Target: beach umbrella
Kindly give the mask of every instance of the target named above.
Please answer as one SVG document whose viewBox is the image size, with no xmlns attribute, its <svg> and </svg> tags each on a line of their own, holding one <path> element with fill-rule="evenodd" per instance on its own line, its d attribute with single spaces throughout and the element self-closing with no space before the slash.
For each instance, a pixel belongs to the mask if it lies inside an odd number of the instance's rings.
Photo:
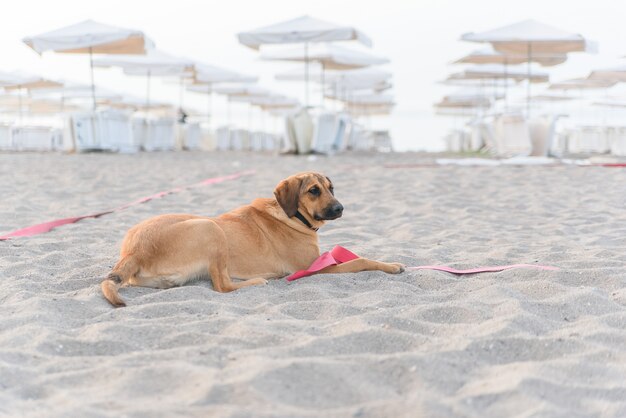
<svg viewBox="0 0 626 418">
<path fill-rule="evenodd" d="M 566 95 L 552 94 L 539 94 L 533 96 L 533 101 L 555 102 L 569 101 L 574 99 L 574 97 Z"/>
<path fill-rule="evenodd" d="M 474 51 L 451 63 L 453 64 L 494 64 L 511 65 L 522 64 L 528 62 L 528 57 L 526 54 L 508 53 L 503 53 L 494 49 L 491 45 L 487 47 Z M 531 57 L 532 61 L 543 66 L 554 66 L 564 63 L 567 59 L 567 54 L 536 53 Z"/>
<path fill-rule="evenodd" d="M 582 35 L 565 31 L 534 20 L 526 20 L 514 24 L 479 33 L 469 33 L 462 35 L 461 40 L 473 42 L 490 43 L 496 51 L 506 54 L 526 55 L 527 61 L 528 80 L 531 80 L 531 64 L 534 55 L 547 54 L 566 54 L 572 52 L 592 51 L 593 47 Z M 527 85 L 527 114 L 530 114 L 530 81 Z"/>
<path fill-rule="evenodd" d="M 601 79 L 581 78 L 577 78 L 553 83 L 549 85 L 548 89 L 553 90 L 583 90 L 606 89 L 611 87 L 615 85 L 618 81 Z"/>
<path fill-rule="evenodd" d="M 250 98 L 250 103 L 253 105 L 258 106 L 264 109 L 271 108 L 293 108 L 298 106 L 299 104 L 298 100 L 290 97 L 279 95 L 272 95 L 268 96 L 254 96 Z"/>
<path fill-rule="evenodd" d="M 315 62 L 319 64 L 321 68 L 320 77 L 320 84 L 325 87 L 325 72 L 328 70 L 349 70 L 384 64 L 389 62 L 388 58 L 379 57 L 365 52 L 328 43 L 314 44 L 309 50 L 307 55 L 299 48 L 276 51 L 272 53 L 261 53 L 261 60 L 288 61 L 297 61 L 304 62 L 308 59 L 311 62 Z"/>
<path fill-rule="evenodd" d="M 392 76 L 389 72 L 375 68 L 369 67 L 361 69 L 339 71 L 331 70 L 327 71 L 325 78 L 328 83 L 332 85 L 336 95 L 340 91 L 346 94 L 355 90 L 366 89 L 377 89 L 381 91 L 386 89 L 390 86 L 389 81 Z M 301 69 L 297 69 L 277 74 L 275 78 L 282 81 L 302 81 L 305 77 Z M 320 67 L 312 74 L 317 74 L 318 71 L 322 72 Z"/>
<path fill-rule="evenodd" d="M 237 72 L 208 64 L 196 63 L 194 67 L 194 84 L 237 83 L 253 83 L 257 81 L 259 77 L 242 74 Z"/>
<path fill-rule="evenodd" d="M 491 101 L 486 98 L 482 98 L 478 99 L 468 99 L 463 101 L 459 100 L 452 101 L 442 100 L 434 105 L 437 108 L 485 108 L 491 106 Z"/>
<path fill-rule="evenodd" d="M 257 50 L 264 44 L 286 44 L 295 43 L 304 44 L 303 52 L 305 67 L 305 106 L 308 106 L 308 85 L 309 43 L 355 40 L 371 48 L 371 40 L 361 31 L 353 27 L 331 23 L 308 16 L 301 17 L 246 32 L 242 32 L 237 35 L 240 43 Z"/>
<path fill-rule="evenodd" d="M 324 70 L 347 70 L 360 68 L 389 63 L 389 59 L 381 57 L 362 51 L 328 43 L 312 45 L 308 52 L 308 56 L 305 56 L 303 50 L 299 48 L 293 48 L 279 51 L 263 52 L 260 57 L 262 60 L 303 62 L 308 59 L 311 62 L 318 62 Z"/>
<path fill-rule="evenodd" d="M 188 90 L 197 93 L 206 94 L 208 99 L 208 107 L 207 114 L 210 128 L 211 115 L 212 111 L 213 91 L 214 84 L 229 83 L 253 83 L 257 81 L 259 77 L 242 74 L 228 69 L 201 63 L 196 63 L 194 67 L 193 87 L 189 87 Z"/>
<path fill-rule="evenodd" d="M 157 102 L 151 101 L 152 102 L 147 102 L 143 99 L 131 96 L 122 96 L 120 97 L 116 97 L 105 100 L 103 103 L 111 107 L 124 109 L 141 110 L 146 111 L 151 110 L 155 110 L 172 109 L 172 105 L 168 103 Z"/>
<path fill-rule="evenodd" d="M 618 67 L 605 69 L 596 70 L 592 71 L 588 77 L 588 79 L 592 80 L 612 82 L 616 83 L 619 82 L 626 82 L 626 66 L 622 66 Z"/>
<path fill-rule="evenodd" d="M 87 20 L 79 23 L 23 39 L 24 43 L 40 54 L 50 50 L 59 53 L 89 54 L 93 108 L 96 109 L 96 100 L 93 67 L 93 54 L 145 54 L 152 44 L 141 31 L 117 27 L 96 22 L 92 20 Z"/>
<path fill-rule="evenodd" d="M 0 88 L 2 88 L 6 91 L 17 90 L 18 101 L 20 101 L 19 108 L 20 120 L 22 116 L 22 108 L 21 104 L 22 96 L 22 88 L 30 91 L 39 89 L 43 89 L 62 86 L 62 83 L 44 78 L 39 76 L 29 74 L 22 72 L 12 72 L 8 73 L 4 72 L 0 72 Z"/>
<path fill-rule="evenodd" d="M 450 102 L 459 101 L 475 100 L 489 99 L 487 100 L 496 99 L 500 99 L 505 96 L 502 94 L 495 94 L 489 95 L 485 93 L 482 89 L 474 88 L 463 88 L 455 91 L 445 96 L 442 100 Z"/>
<path fill-rule="evenodd" d="M 187 88 L 189 91 L 194 92 L 208 94 L 211 96 L 213 92 L 229 97 L 228 104 L 232 101 L 249 102 L 249 98 L 254 97 L 267 96 L 271 94 L 268 90 L 252 85 L 225 85 L 219 84 L 214 87 L 210 84 L 202 84 L 198 85 L 192 85 Z M 230 104 L 228 110 L 228 118 L 230 121 Z"/>
<path fill-rule="evenodd" d="M 626 108 L 626 99 L 620 99 L 610 98 L 605 100 L 597 101 L 592 103 L 593 106 L 609 107 L 618 108 Z"/>
<path fill-rule="evenodd" d="M 114 55 L 101 57 L 93 60 L 93 66 L 106 68 L 113 67 L 119 67 L 128 75 L 134 75 L 145 76 L 147 84 L 146 89 L 145 109 L 150 109 L 150 84 L 152 76 L 167 76 L 178 77 L 193 76 L 194 65 L 195 63 L 191 60 L 170 55 L 160 50 L 153 49 L 142 55 Z"/>
<path fill-rule="evenodd" d="M 394 101 L 393 96 L 389 95 L 375 94 L 361 94 L 355 95 L 342 99 L 342 101 L 350 104 L 373 105 L 393 105 Z"/>
<path fill-rule="evenodd" d="M 529 58 L 524 54 L 519 54 L 503 53 L 496 50 L 490 45 L 482 49 L 476 50 L 461 58 L 456 60 L 451 64 L 498 64 L 503 65 L 505 74 L 509 65 L 516 65 L 526 63 Z M 532 61 L 543 66 L 552 66 L 560 64 L 567 60 L 567 54 L 553 54 L 539 53 L 532 56 Z M 504 95 L 506 100 L 508 86 L 505 80 L 504 85 Z"/>
<path fill-rule="evenodd" d="M 534 83 L 540 83 L 549 81 L 549 74 L 545 72 L 541 71 L 528 72 L 523 66 L 506 66 L 498 64 L 485 64 L 481 65 L 477 65 L 467 68 L 461 75 L 453 75 L 449 78 L 476 79 L 511 79 L 516 81 L 529 80 Z"/>
</svg>

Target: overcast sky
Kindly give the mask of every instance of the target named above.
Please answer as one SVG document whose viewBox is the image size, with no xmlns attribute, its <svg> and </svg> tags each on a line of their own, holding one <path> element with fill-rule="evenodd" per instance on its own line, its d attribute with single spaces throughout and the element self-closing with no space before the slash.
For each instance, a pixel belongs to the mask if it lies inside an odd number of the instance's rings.
<svg viewBox="0 0 626 418">
<path fill-rule="evenodd" d="M 372 52 L 389 58 L 392 63 L 384 67 L 393 73 L 394 94 L 397 104 L 393 118 L 381 123 L 391 127 L 394 138 L 402 149 L 438 148 L 443 128 L 449 121 L 434 118 L 431 105 L 451 89 L 435 82 L 460 69 L 447 63 L 482 46 L 458 41 L 461 33 L 487 30 L 530 18 L 582 35 L 599 43 L 599 54 L 571 54 L 567 63 L 549 70 L 554 80 L 586 75 L 591 69 L 626 63 L 621 57 L 626 55 L 626 2 L 603 0 L 590 1 L 532 0 L 517 1 L 497 0 L 451 1 L 439 0 L 333 1 L 321 0 L 315 1 L 283 0 L 245 1 L 238 0 L 216 1 L 180 0 L 175 1 L 113 0 L 98 2 L 71 0 L 40 1 L 22 0 L 4 2 L 0 32 L 1 70 L 23 70 L 47 76 L 85 82 L 89 81 L 87 57 L 48 53 L 40 57 L 21 42 L 21 38 L 89 19 L 114 25 L 142 30 L 155 41 L 157 48 L 170 53 L 261 76 L 260 85 L 282 93 L 303 98 L 303 89 L 298 84 L 275 82 L 272 74 L 293 68 L 295 64 L 258 61 L 258 53 L 239 44 L 234 34 L 307 14 L 331 22 L 354 25 L 374 40 Z M 96 84 L 141 96 L 145 95 L 145 82 L 139 77 L 124 77 L 118 70 L 96 69 Z M 154 98 L 176 103 L 178 99 L 177 86 L 155 81 Z M 188 92 L 185 96 L 185 105 L 206 109 L 206 100 Z M 224 102 L 217 99 L 214 105 L 217 123 L 223 112 Z"/>
</svg>

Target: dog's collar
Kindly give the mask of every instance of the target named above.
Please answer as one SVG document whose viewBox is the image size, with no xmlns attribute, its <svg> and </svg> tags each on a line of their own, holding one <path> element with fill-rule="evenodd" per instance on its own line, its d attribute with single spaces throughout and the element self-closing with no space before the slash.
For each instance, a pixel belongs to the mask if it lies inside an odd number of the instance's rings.
<svg viewBox="0 0 626 418">
<path fill-rule="evenodd" d="M 298 210 L 294 216 L 310 229 L 314 231 L 318 231 L 319 228 L 314 228 L 310 222 L 309 222 Z"/>
</svg>

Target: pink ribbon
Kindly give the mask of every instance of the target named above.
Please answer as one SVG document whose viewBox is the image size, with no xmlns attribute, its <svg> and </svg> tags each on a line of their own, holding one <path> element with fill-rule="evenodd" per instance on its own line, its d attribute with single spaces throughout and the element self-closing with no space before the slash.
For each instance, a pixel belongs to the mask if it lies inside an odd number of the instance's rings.
<svg viewBox="0 0 626 418">
<path fill-rule="evenodd" d="M 287 281 L 293 281 L 303 277 L 309 276 L 327 267 L 340 264 L 359 258 L 357 255 L 342 247 L 337 245 L 332 250 L 321 255 L 314 261 L 308 269 L 295 272 L 286 278 Z M 480 267 L 472 269 L 460 270 L 445 266 L 425 266 L 407 267 L 407 269 L 414 270 L 426 269 L 442 271 L 460 275 L 491 272 L 498 272 L 510 269 L 521 268 L 530 268 L 553 271 L 560 270 L 557 267 L 525 264 L 515 264 L 513 265 L 487 267 Z"/>
<path fill-rule="evenodd" d="M 246 175 L 251 175 L 255 171 L 245 171 L 230 175 L 211 178 L 206 179 L 198 183 L 161 192 L 151 195 L 123 205 L 113 209 L 93 214 L 67 218 L 41 223 L 14 231 L 0 236 L 0 241 L 18 237 L 28 237 L 48 232 L 57 227 L 68 224 L 77 222 L 83 219 L 90 218 L 97 218 L 104 215 L 123 210 L 132 206 L 137 205 L 175 193 L 195 187 L 211 185 L 231 180 L 234 180 Z"/>
<path fill-rule="evenodd" d="M 428 269 L 429 270 L 437 270 L 459 275 L 492 272 L 498 272 L 511 269 L 524 268 L 530 268 L 542 270 L 556 271 L 561 269 L 551 266 L 523 264 L 514 264 L 512 265 L 486 267 L 480 267 L 471 269 L 461 270 L 445 266 L 425 266 L 407 267 L 407 269 L 414 270 Z"/>
</svg>

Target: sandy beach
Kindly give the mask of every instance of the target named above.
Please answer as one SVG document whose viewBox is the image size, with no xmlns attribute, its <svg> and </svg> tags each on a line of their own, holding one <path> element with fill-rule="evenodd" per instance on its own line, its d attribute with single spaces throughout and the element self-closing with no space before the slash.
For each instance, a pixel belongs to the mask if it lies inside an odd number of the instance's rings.
<svg viewBox="0 0 626 418">
<path fill-rule="evenodd" d="M 453 417 L 626 417 L 626 170 L 622 168 L 559 166 L 460 167 L 431 165 L 434 159 L 423 154 L 372 154 L 306 158 L 230 153 L 183 153 L 99 154 L 0 154 L 0 234 L 44 221 L 106 210 L 154 193 L 243 170 L 256 170 L 253 175 L 214 185 L 190 189 L 95 219 L 89 219 L 33 237 L 0 242 L 0 416 L 15 417 Z M 209 281 L 167 290 L 128 288 L 121 291 L 129 307 L 114 310 L 103 298 L 98 285 L 116 261 L 121 241 L 128 228 L 151 215 L 176 212 L 216 215 L 260 197 L 270 197 L 276 184 L 284 177 L 303 170 L 318 170 L 330 176 L 345 210 L 343 218 L 330 223 L 319 232 L 322 252 L 339 243 L 361 256 L 408 265 L 443 264 L 459 268 L 520 263 L 558 266 L 561 271 L 519 270 L 462 276 L 433 271 L 408 271 L 396 277 L 379 272 L 308 277 L 291 283 L 280 280 L 226 294 L 214 292 Z"/>
</svg>

